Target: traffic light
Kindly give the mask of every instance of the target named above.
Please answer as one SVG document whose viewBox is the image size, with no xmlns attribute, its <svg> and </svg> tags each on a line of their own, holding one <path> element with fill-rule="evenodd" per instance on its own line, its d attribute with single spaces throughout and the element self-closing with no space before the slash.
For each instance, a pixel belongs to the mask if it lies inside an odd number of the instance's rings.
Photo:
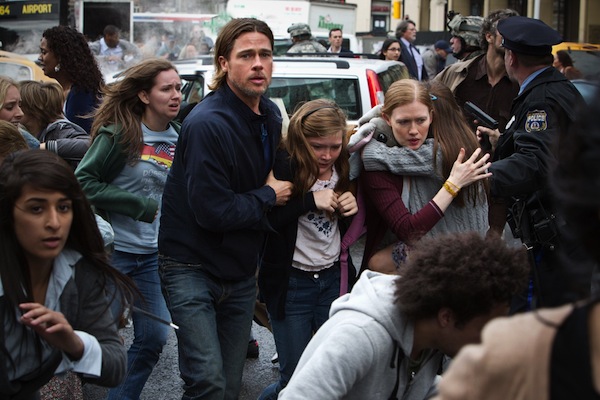
<svg viewBox="0 0 600 400">
<path fill-rule="evenodd" d="M 399 0 L 395 0 L 393 3 L 393 18 L 396 19 L 400 19 L 401 17 L 401 1 Z"/>
</svg>

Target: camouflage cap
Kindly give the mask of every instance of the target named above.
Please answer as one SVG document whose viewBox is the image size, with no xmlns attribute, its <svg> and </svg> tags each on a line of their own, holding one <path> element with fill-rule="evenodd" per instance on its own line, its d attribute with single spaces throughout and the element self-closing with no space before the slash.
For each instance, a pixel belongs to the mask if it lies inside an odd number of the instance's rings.
<svg viewBox="0 0 600 400">
<path fill-rule="evenodd" d="M 294 37 L 302 35 L 311 35 L 311 30 L 309 25 L 305 23 L 293 23 L 287 30 L 291 37 Z"/>
<path fill-rule="evenodd" d="M 481 29 L 484 19 L 480 16 L 463 16 L 460 14 L 455 14 L 452 19 L 448 23 L 448 27 L 451 35 L 460 37 L 464 40 L 466 45 L 469 46 L 480 47 L 480 43 L 479 41 L 480 37 L 479 33 Z"/>
</svg>

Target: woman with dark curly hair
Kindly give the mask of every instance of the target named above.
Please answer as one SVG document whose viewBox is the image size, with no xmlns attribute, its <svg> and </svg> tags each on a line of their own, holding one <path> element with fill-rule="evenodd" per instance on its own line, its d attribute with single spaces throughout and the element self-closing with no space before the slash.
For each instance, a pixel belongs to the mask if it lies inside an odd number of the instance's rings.
<svg viewBox="0 0 600 400">
<path fill-rule="evenodd" d="M 57 80 L 61 85 L 65 93 L 65 117 L 72 122 L 80 126 L 89 134 L 92 126 L 92 120 L 89 116 L 99 103 L 101 89 L 103 85 L 103 80 L 101 72 L 95 59 L 83 34 L 72 28 L 65 26 L 57 26 L 45 30 L 40 45 L 40 54 L 38 59 L 46 75 Z"/>
</svg>

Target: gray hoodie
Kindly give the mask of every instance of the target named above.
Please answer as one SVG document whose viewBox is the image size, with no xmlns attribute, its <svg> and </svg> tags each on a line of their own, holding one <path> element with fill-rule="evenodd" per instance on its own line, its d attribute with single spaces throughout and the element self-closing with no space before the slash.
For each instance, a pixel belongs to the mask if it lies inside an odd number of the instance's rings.
<svg viewBox="0 0 600 400">
<path fill-rule="evenodd" d="M 421 400 L 427 397 L 435 382 L 443 357 L 440 351 L 429 351 L 417 373 L 411 379 L 409 369 L 409 357 L 413 344 L 413 324 L 405 319 L 394 302 L 395 280 L 398 276 L 387 275 L 365 270 L 351 292 L 341 297 L 332 304 L 329 319 L 317 332 L 305 350 L 288 385 L 279 395 L 279 399 L 329 399 L 386 400 L 392 398 L 407 400 Z M 397 382 L 398 390 L 393 393 Z"/>
</svg>

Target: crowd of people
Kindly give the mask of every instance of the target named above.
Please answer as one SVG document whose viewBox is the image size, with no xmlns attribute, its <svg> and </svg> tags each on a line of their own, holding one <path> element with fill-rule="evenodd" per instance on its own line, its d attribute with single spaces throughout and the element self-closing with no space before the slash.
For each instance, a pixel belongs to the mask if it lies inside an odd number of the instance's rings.
<svg viewBox="0 0 600 400">
<path fill-rule="evenodd" d="M 144 59 L 157 57 L 173 61 L 180 59 L 190 59 L 209 54 L 214 44 L 213 40 L 205 34 L 202 28 L 195 25 L 187 36 L 176 36 L 172 31 L 150 32 L 144 37 L 144 43 L 135 44 L 121 38 L 119 27 L 112 25 L 108 25 L 103 30 L 101 38 L 89 42 L 89 47 L 103 71 L 113 72 L 122 70 L 135 64 Z"/>
<path fill-rule="evenodd" d="M 334 98 L 303 102 L 292 116 L 284 136 L 280 109 L 265 96 L 272 76 L 274 36 L 266 22 L 251 18 L 233 19 L 224 26 L 213 46 L 215 69 L 210 93 L 179 122 L 182 83 L 173 60 L 197 45 L 192 40 L 182 49 L 168 36 L 155 57 L 133 63 L 116 83 L 105 86 L 95 54 L 112 63 L 139 54 L 108 25 L 102 39 L 90 45 L 76 29 L 60 26 L 44 31 L 39 59 L 45 73 L 58 83 L 0 79 L 0 316 L 4 323 L 0 333 L 0 397 L 9 399 L 82 398 L 82 381 L 109 387 L 108 399 L 138 399 L 167 341 L 170 323 L 175 325 L 184 399 L 238 399 L 256 304 L 266 307 L 279 361 L 279 379 L 265 388 L 259 399 L 363 399 L 598 398 L 600 316 L 593 281 L 599 260 L 597 237 L 600 232 L 598 160 L 600 132 L 592 120 L 599 103 L 588 106 L 565 75 L 572 64 L 550 51 L 563 38 L 546 24 L 507 9 L 493 11 L 484 19 L 451 15 L 452 42 L 439 41 L 423 56 L 414 45 L 418 29 L 412 20 L 401 20 L 394 37 L 383 42 L 381 59 L 404 61 L 412 78 L 395 81 L 385 93 L 384 103 L 365 114 L 354 131 Z M 313 40 L 307 24 L 293 24 L 289 30 L 297 52 L 352 53 L 342 46 L 342 30 L 331 29 L 329 50 Z M 355 267 L 344 251 L 358 232 L 367 232 L 362 265 Z M 469 100 L 499 121 L 498 129 L 486 127 L 462 110 Z M 133 321 L 133 343 L 126 349 L 118 330 Z M 444 68 L 446 58 L 451 52 L 462 61 Z M 518 238 L 524 246 L 514 246 L 506 237 Z"/>
</svg>

